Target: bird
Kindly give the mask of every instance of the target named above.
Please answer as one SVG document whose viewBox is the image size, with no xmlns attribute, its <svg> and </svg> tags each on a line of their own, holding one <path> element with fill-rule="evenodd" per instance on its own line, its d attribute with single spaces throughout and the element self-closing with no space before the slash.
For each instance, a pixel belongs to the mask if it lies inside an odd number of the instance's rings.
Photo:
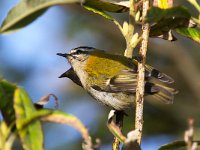
<svg viewBox="0 0 200 150">
<path fill-rule="evenodd" d="M 61 56 L 67 59 L 67 60 L 71 66 L 71 68 L 62 74 L 59 78 L 66 77 L 70 79 L 75 83 L 83 88 L 95 99 L 99 102 L 115 110 L 119 111 L 123 111 L 128 109 L 134 107 L 135 103 L 135 97 L 137 82 L 137 73 L 138 61 L 140 61 L 138 57 L 128 58 L 124 56 L 120 55 L 112 54 L 106 52 L 106 51 L 86 46 L 79 46 L 81 47 L 74 48 L 68 53 L 57 53 L 57 55 Z M 167 104 L 172 104 L 174 99 L 174 95 L 178 93 L 178 90 L 167 86 L 162 83 L 165 83 L 169 84 L 175 82 L 172 78 L 164 73 L 161 72 L 150 65 L 146 64 L 145 67 L 145 79 L 144 88 L 145 96 L 149 95 Z M 157 80 L 156 82 L 153 80 Z"/>
</svg>

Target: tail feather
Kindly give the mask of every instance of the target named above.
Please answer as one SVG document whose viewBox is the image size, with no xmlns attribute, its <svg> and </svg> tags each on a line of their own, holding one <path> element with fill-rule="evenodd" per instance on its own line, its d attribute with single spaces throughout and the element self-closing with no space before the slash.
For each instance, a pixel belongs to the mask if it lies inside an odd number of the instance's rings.
<svg viewBox="0 0 200 150">
<path fill-rule="evenodd" d="M 151 83 L 150 82 L 146 82 L 145 87 L 145 91 L 146 93 L 151 95 L 155 97 L 157 99 L 167 104 L 172 104 L 174 99 L 174 95 L 178 93 L 179 92 L 175 89 L 167 87 L 163 85 Z"/>
<path fill-rule="evenodd" d="M 153 77 L 157 79 L 162 82 L 167 83 L 169 84 L 174 82 L 174 81 L 171 77 L 166 74 L 161 72 L 153 67 L 147 64 L 145 64 L 145 71 L 146 69 L 145 76 L 146 78 L 150 78 Z M 141 60 L 141 58 L 137 56 L 132 57 L 134 58 L 133 61 L 137 66 L 139 60 L 140 62 Z"/>
<path fill-rule="evenodd" d="M 148 72 L 147 75 L 147 77 L 152 77 L 156 78 L 162 82 L 169 83 L 173 83 L 174 81 L 172 78 L 164 73 L 163 73 L 156 69 L 151 66 L 150 66 L 146 64 L 145 67 Z"/>
<path fill-rule="evenodd" d="M 163 82 L 168 83 L 173 83 L 174 81 L 171 77 L 155 69 L 152 69 L 150 73 L 151 73 L 151 76 L 156 78 Z"/>
</svg>

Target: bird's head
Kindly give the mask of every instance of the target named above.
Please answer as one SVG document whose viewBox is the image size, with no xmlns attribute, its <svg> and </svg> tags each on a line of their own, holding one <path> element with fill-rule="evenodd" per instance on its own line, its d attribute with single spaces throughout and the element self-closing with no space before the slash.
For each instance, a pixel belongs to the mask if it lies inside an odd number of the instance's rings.
<svg viewBox="0 0 200 150">
<path fill-rule="evenodd" d="M 78 47 L 71 50 L 70 51 L 69 53 L 57 53 L 57 55 L 61 56 L 66 58 L 72 66 L 75 64 L 80 64 L 84 62 L 90 55 L 90 54 L 96 49 L 92 47 L 80 46 L 82 47 Z"/>
</svg>

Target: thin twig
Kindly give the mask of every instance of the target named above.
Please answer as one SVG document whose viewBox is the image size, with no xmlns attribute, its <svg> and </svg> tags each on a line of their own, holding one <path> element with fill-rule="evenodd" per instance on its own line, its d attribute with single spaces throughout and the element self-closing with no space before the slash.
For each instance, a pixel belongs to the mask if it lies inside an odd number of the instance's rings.
<svg viewBox="0 0 200 150">
<path fill-rule="evenodd" d="M 147 47 L 149 35 L 149 27 L 150 29 L 149 23 L 145 23 L 144 20 L 146 16 L 148 8 L 149 8 L 149 0 L 143 0 L 142 20 L 143 21 L 142 26 L 142 40 L 141 47 L 139 51 L 140 56 L 142 61 L 138 62 L 138 75 L 137 80 L 136 97 L 136 106 L 135 123 L 135 130 L 136 128 L 139 132 L 137 140 L 138 139 L 137 143 L 141 144 L 142 133 L 143 127 L 143 111 L 144 93 L 144 81 L 145 67 L 146 57 Z"/>
<path fill-rule="evenodd" d="M 129 17 L 128 33 L 125 38 L 126 39 L 126 43 L 127 47 L 125 51 L 124 56 L 131 58 L 132 58 L 133 54 L 133 48 L 131 42 L 132 37 L 134 32 L 134 20 L 135 12 L 134 8 L 135 4 L 134 0 L 130 0 L 130 4 Z"/>
<path fill-rule="evenodd" d="M 113 18 L 113 21 L 117 27 L 118 27 L 122 34 L 123 34 L 123 30 L 122 26 L 120 24 L 117 20 Z M 125 35 L 123 35 L 123 36 L 124 36 Z"/>
<path fill-rule="evenodd" d="M 124 113 L 121 111 L 116 111 L 116 115 L 115 113 L 116 117 L 116 124 L 121 130 L 123 126 L 123 121 Z M 114 137 L 112 145 L 112 150 L 119 150 L 120 144 L 120 140 L 116 137 Z"/>
</svg>

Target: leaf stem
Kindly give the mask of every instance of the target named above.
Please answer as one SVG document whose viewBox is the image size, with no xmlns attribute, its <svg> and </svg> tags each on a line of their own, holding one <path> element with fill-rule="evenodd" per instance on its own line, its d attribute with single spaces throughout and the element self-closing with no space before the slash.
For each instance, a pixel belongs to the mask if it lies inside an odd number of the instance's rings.
<svg viewBox="0 0 200 150">
<path fill-rule="evenodd" d="M 143 112 L 144 94 L 144 83 L 145 69 L 146 55 L 148 42 L 150 26 L 149 27 L 149 23 L 144 22 L 144 20 L 147 14 L 147 10 L 149 9 L 149 0 L 143 0 L 142 17 L 142 41 L 141 46 L 139 52 L 140 58 L 141 56 L 141 60 L 142 61 L 138 62 L 138 75 L 137 79 L 136 96 L 136 106 L 135 123 L 135 129 L 138 129 L 139 133 L 137 139 L 138 144 L 141 144 L 142 135 L 143 125 Z"/>
<path fill-rule="evenodd" d="M 198 11 L 200 14 L 200 6 L 197 2 L 196 0 L 188 0 L 188 2 L 190 2 Z"/>
<path fill-rule="evenodd" d="M 117 27 L 118 27 L 122 34 L 123 34 L 123 30 L 122 26 L 120 24 L 116 19 L 112 18 L 113 20 L 113 21 Z M 123 35 L 123 36 L 124 36 L 125 35 Z"/>
</svg>

